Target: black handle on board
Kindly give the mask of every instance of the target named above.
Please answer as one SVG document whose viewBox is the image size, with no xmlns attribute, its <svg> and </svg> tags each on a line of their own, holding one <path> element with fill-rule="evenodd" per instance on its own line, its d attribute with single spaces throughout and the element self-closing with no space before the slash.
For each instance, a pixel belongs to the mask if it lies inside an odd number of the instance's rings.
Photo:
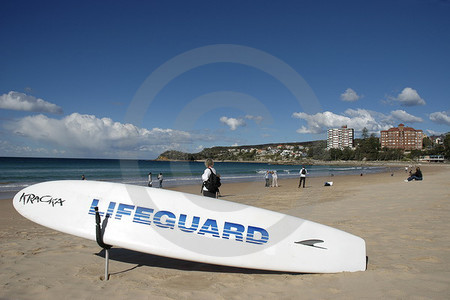
<svg viewBox="0 0 450 300">
<path fill-rule="evenodd" d="M 104 243 L 103 241 L 103 237 L 100 222 L 101 222 L 101 218 L 98 209 L 98 207 L 95 207 L 96 225 L 96 238 L 97 244 L 101 247 L 105 249 L 109 249 L 113 246 Z"/>
</svg>

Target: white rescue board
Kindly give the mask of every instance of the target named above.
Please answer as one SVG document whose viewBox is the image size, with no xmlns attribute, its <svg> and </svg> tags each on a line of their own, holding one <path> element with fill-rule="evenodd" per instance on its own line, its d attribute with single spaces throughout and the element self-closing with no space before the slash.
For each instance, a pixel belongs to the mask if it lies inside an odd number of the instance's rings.
<svg viewBox="0 0 450 300">
<path fill-rule="evenodd" d="M 20 214 L 34 222 L 56 230 L 91 240 L 96 240 L 95 207 L 98 207 L 102 220 L 103 240 L 106 244 L 151 254 L 192 261 L 237 267 L 277 271 L 309 273 L 326 273 L 364 271 L 366 267 L 366 252 L 364 239 L 337 229 L 284 214 L 237 203 L 174 191 L 114 183 L 90 181 L 66 181 L 45 182 L 30 186 L 17 193 L 13 200 L 14 207 Z"/>
</svg>

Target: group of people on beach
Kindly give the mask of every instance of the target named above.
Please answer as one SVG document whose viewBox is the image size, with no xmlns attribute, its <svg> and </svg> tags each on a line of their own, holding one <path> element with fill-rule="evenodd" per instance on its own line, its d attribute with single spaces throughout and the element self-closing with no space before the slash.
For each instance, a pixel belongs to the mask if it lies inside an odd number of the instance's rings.
<svg viewBox="0 0 450 300">
<path fill-rule="evenodd" d="M 220 195 L 219 188 L 221 184 L 220 181 L 220 174 L 218 174 L 214 167 L 214 161 L 209 158 L 205 160 L 205 169 L 202 175 L 202 182 L 203 182 L 201 190 L 202 195 L 208 197 L 216 198 Z M 278 187 L 278 175 L 276 170 L 267 170 L 264 175 L 265 181 L 265 187 Z M 403 181 L 408 182 L 414 180 L 423 180 L 423 176 L 420 167 L 416 167 L 415 172 L 412 172 L 412 167 L 405 167 L 405 172 L 409 172 L 410 176 Z M 305 188 L 306 181 L 306 177 L 308 173 L 307 169 L 303 165 L 299 172 L 299 183 L 298 188 Z M 153 177 L 151 172 L 148 172 L 148 186 L 153 188 Z M 159 188 L 162 188 L 163 174 L 159 173 L 157 177 L 159 184 Z M 86 180 L 86 178 L 83 174 L 81 180 Z"/>
<path fill-rule="evenodd" d="M 153 187 L 153 183 L 152 174 L 150 171 L 148 174 L 148 185 L 149 187 Z M 160 172 L 157 177 L 157 179 L 159 183 L 159 188 L 162 188 L 163 176 L 162 172 L 161 174 Z"/>
<path fill-rule="evenodd" d="M 217 198 L 220 194 L 219 189 L 220 185 L 220 174 L 218 174 L 214 168 L 214 161 L 209 158 L 205 160 L 205 169 L 202 175 L 202 182 L 203 182 L 201 190 L 202 195 L 208 197 Z M 267 170 L 264 175 L 265 181 L 265 187 L 278 187 L 278 175 L 276 170 L 271 171 Z M 412 167 L 405 167 L 405 172 L 409 172 L 410 176 L 403 181 L 408 182 L 414 180 L 423 180 L 423 176 L 420 167 L 416 167 L 415 172 L 412 172 Z M 299 172 L 299 183 L 298 188 L 305 188 L 306 181 L 306 177 L 308 173 L 307 169 L 303 165 Z M 148 187 L 153 187 L 153 177 L 151 171 L 148 174 Z M 159 184 L 159 188 L 162 188 L 163 178 L 163 174 L 159 173 L 157 177 Z M 86 178 L 83 174 L 81 180 L 86 180 Z"/>
<path fill-rule="evenodd" d="M 266 171 L 265 174 L 265 187 L 278 187 L 278 177 L 276 169 L 275 171 Z M 307 169 L 303 165 L 299 173 L 300 178 L 299 179 L 299 183 L 298 188 L 302 187 L 305 188 L 306 178 L 306 176 L 308 173 Z"/>
<path fill-rule="evenodd" d="M 265 187 L 278 187 L 278 177 L 276 169 L 275 171 L 266 171 L 265 174 Z M 303 165 L 298 175 L 300 176 L 298 188 L 302 187 L 305 188 L 306 179 L 306 175 L 309 173 Z"/>
<path fill-rule="evenodd" d="M 148 187 L 153 187 L 153 183 L 152 174 L 150 171 L 148 174 Z M 162 188 L 163 176 L 162 172 L 161 174 L 160 172 L 157 177 L 159 184 L 159 188 Z M 86 180 L 86 178 L 84 174 L 81 176 L 81 180 Z"/>
<path fill-rule="evenodd" d="M 278 187 L 278 175 L 276 170 L 272 171 L 267 170 L 265 173 L 265 187 Z"/>
<path fill-rule="evenodd" d="M 210 158 L 205 160 L 205 169 L 202 175 L 202 183 L 203 181 L 201 192 L 203 196 L 215 198 L 219 197 L 220 178 L 220 174 L 218 174 L 214 167 L 214 161 Z M 276 170 L 267 170 L 264 175 L 265 181 L 265 187 L 278 187 L 278 175 Z M 298 188 L 302 187 L 305 188 L 306 176 L 309 173 L 303 165 L 299 173 L 300 177 Z M 218 184 L 212 181 L 218 182 Z"/>
<path fill-rule="evenodd" d="M 214 190 L 209 190 L 206 184 L 210 179 L 212 175 L 220 177 L 217 173 L 213 166 L 214 164 L 213 159 L 206 159 L 205 164 L 206 168 L 202 176 L 203 185 L 202 186 L 202 195 L 209 197 L 217 198 L 219 194 L 219 190 L 218 187 L 213 189 Z M 264 175 L 265 181 L 265 187 L 278 187 L 278 175 L 276 170 L 273 171 L 267 170 Z M 409 171 L 410 175 L 404 182 L 408 182 L 414 180 L 422 180 L 423 176 L 420 167 L 416 167 L 415 172 Z M 304 165 L 299 172 L 299 181 L 298 188 L 305 188 L 306 179 L 308 172 Z M 409 169 L 405 169 L 406 172 Z"/>
</svg>

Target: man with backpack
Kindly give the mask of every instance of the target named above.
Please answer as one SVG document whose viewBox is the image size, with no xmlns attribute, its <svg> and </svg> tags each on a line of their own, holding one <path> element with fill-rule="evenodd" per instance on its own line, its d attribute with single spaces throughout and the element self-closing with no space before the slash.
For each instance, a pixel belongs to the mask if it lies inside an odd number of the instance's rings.
<svg viewBox="0 0 450 300">
<path fill-rule="evenodd" d="M 307 172 L 308 173 L 305 167 L 303 165 L 302 168 L 299 173 L 300 173 L 300 179 L 298 189 L 302 184 L 303 181 L 303 188 L 305 188 L 306 176 Z"/>
<path fill-rule="evenodd" d="M 203 196 L 215 198 L 217 198 L 217 194 L 221 185 L 220 180 L 220 175 L 217 174 L 215 169 L 214 168 L 214 163 L 212 159 L 208 158 L 207 160 L 206 158 L 205 164 L 206 168 L 202 176 L 203 185 L 202 186 L 202 192 Z"/>
</svg>

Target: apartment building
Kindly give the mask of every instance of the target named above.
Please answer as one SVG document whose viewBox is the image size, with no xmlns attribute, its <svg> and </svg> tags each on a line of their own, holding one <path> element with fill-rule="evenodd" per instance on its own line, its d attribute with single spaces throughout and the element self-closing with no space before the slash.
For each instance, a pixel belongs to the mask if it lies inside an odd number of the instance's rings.
<svg viewBox="0 0 450 300">
<path fill-rule="evenodd" d="M 411 127 L 407 127 L 403 124 L 399 124 L 398 127 L 390 128 L 391 129 L 381 131 L 380 138 L 381 147 L 392 148 L 407 150 L 422 150 L 422 141 L 424 136 L 422 130 L 417 130 Z"/>
<path fill-rule="evenodd" d="M 342 149 L 347 148 L 345 147 L 353 148 L 354 146 L 354 130 L 353 128 L 349 128 L 348 129 L 346 125 L 339 128 L 328 129 L 327 136 L 327 148 L 328 150 L 333 148 Z"/>
</svg>

